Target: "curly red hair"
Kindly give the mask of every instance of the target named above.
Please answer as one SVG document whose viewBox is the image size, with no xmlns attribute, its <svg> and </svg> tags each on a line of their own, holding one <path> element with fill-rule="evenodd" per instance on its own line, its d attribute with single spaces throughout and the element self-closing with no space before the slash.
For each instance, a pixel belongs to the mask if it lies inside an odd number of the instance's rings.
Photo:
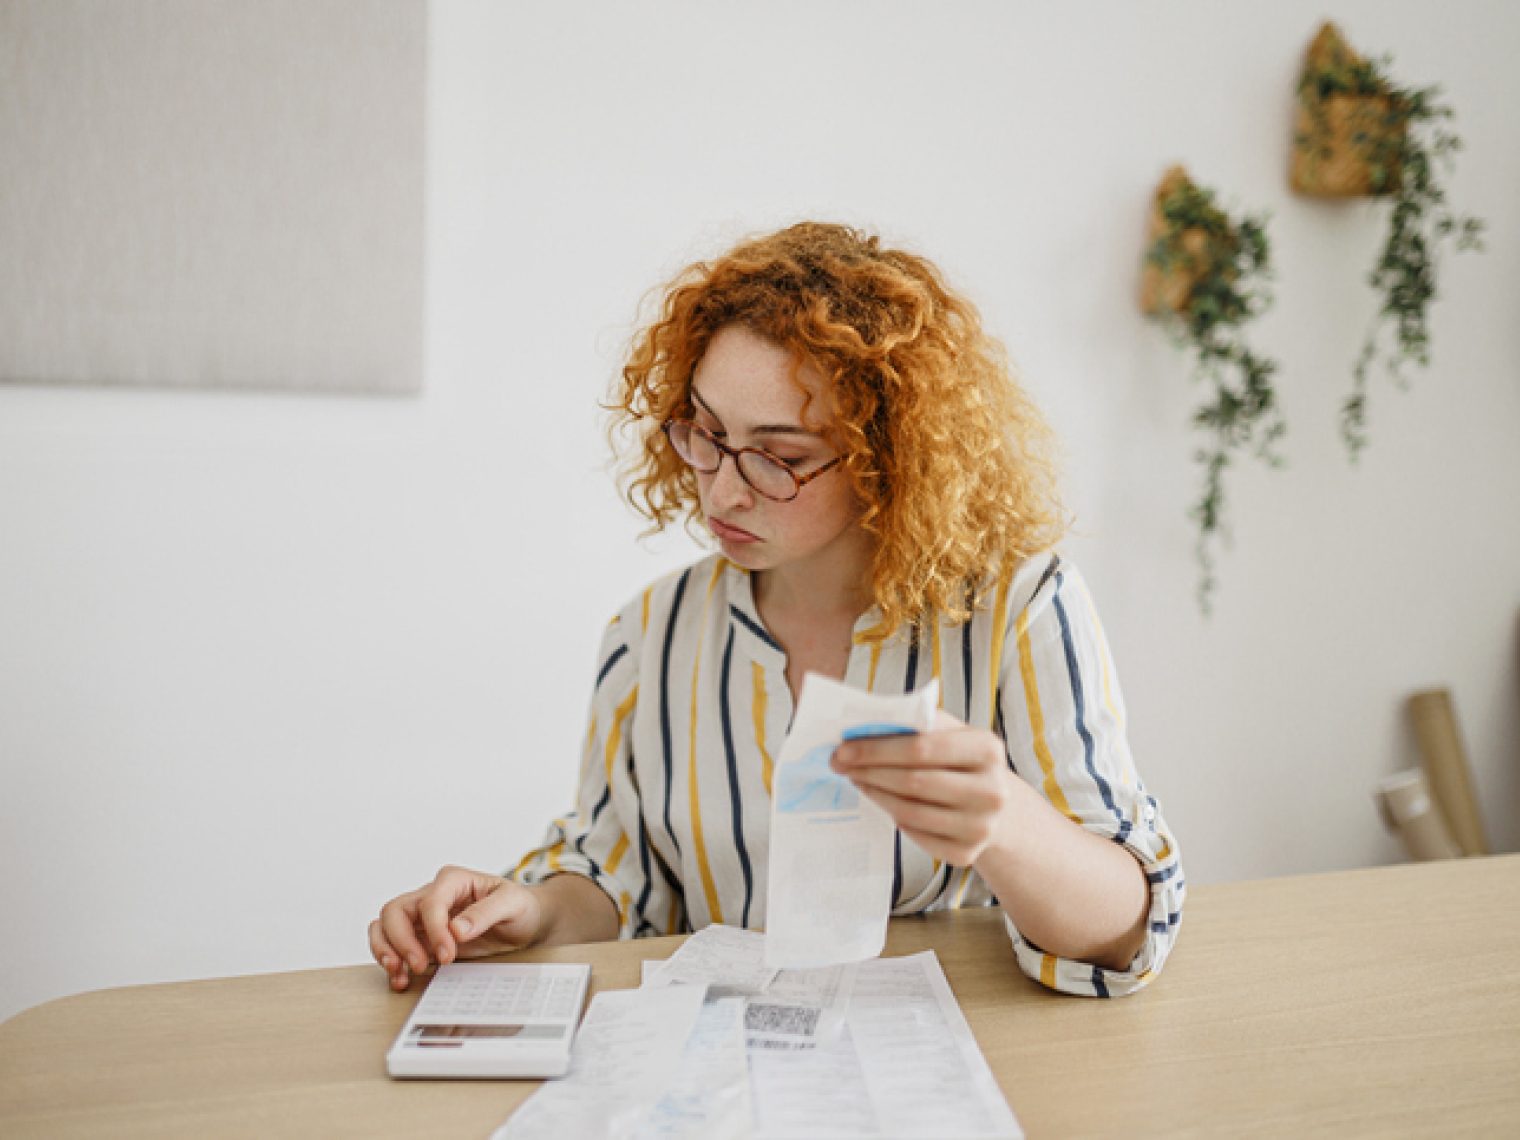
<svg viewBox="0 0 1520 1140">
<path fill-rule="evenodd" d="M 838 415 L 829 433 L 864 509 L 861 523 L 876 540 L 871 587 L 883 619 L 867 636 L 879 641 L 935 612 L 964 621 L 992 581 L 1057 541 L 1067 525 L 1056 491 L 1053 436 L 1012 373 L 1001 343 L 984 331 L 976 307 L 947 287 L 938 269 L 923 257 L 882 246 L 877 237 L 842 225 L 806 222 L 742 242 L 715 261 L 691 264 L 663 288 L 658 317 L 636 334 L 608 407 L 614 414 L 612 432 L 627 431 L 636 441 L 625 459 L 625 495 L 656 531 L 678 519 L 691 524 L 700 510 L 695 476 L 673 451 L 659 426 L 669 417 L 688 412 L 691 377 L 717 331 L 734 324 L 793 352 L 799 365 L 810 361 L 828 381 Z"/>
</svg>

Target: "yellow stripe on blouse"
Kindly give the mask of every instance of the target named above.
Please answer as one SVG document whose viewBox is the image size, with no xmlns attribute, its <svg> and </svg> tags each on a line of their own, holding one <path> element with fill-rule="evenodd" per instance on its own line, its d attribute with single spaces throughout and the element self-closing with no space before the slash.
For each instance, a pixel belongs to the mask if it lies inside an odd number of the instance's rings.
<svg viewBox="0 0 1520 1140">
<path fill-rule="evenodd" d="M 691 823 L 701 881 L 711 921 L 720 924 L 724 921 L 707 851 L 702 818 L 698 774 L 698 752 L 697 748 L 702 649 L 702 639 L 699 635 L 694 655 L 690 718 L 690 743 L 688 780 Z M 712 595 L 727 562 L 719 558 L 714 565 L 704 604 L 703 631 L 707 628 L 707 612 L 710 608 Z"/>
<path fill-rule="evenodd" d="M 614 712 L 605 747 L 605 756 L 606 778 L 608 786 L 612 785 L 615 761 L 620 749 L 625 722 L 636 705 L 639 691 L 639 686 L 635 685 Z"/>
<path fill-rule="evenodd" d="M 762 763 L 762 781 L 768 796 L 772 794 L 774 767 L 772 758 L 766 744 L 766 731 L 767 695 L 764 670 L 758 662 L 752 662 L 752 712 L 755 743 L 759 751 Z"/>
<path fill-rule="evenodd" d="M 619 837 L 605 863 L 605 869 L 608 874 L 615 874 L 621 861 L 629 846 L 629 840 L 627 834 L 623 832 Z"/>
<path fill-rule="evenodd" d="M 973 868 L 963 868 L 960 884 L 955 894 L 952 905 L 952 909 L 959 909 L 962 905 L 974 876 Z"/>
<path fill-rule="evenodd" d="M 1033 746 L 1043 777 L 1041 788 L 1047 799 L 1060 811 L 1075 822 L 1081 822 L 1070 807 L 1056 777 L 1055 762 L 1048 744 L 1028 628 L 1030 615 L 1027 610 L 1020 615 L 1016 625 L 1016 635 L 1025 700 L 1033 737 Z"/>
<path fill-rule="evenodd" d="M 1010 572 L 1000 576 L 996 592 L 992 621 L 992 633 L 988 674 L 989 695 L 988 714 L 988 728 L 995 730 L 1000 685 L 1003 648 L 1007 638 L 1008 600 L 1012 576 Z"/>
</svg>

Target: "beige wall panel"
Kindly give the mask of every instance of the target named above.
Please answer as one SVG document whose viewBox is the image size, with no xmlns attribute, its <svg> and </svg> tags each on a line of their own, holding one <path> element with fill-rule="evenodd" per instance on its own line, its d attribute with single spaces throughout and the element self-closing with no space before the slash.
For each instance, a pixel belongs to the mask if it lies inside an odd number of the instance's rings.
<svg viewBox="0 0 1520 1140">
<path fill-rule="evenodd" d="M 394 392 L 417 391 L 422 369 L 424 100 L 426 11 L 422 0 L 262 0 L 256 3 L 201 0 L 0 0 L 0 299 L 0 380 L 13 382 Z"/>
</svg>

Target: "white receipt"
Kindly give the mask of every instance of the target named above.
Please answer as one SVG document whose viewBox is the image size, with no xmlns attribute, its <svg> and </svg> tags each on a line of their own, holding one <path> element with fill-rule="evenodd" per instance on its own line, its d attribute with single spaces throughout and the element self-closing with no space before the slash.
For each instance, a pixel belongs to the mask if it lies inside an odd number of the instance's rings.
<svg viewBox="0 0 1520 1140">
<path fill-rule="evenodd" d="M 659 986 L 679 983 L 709 985 L 717 993 L 709 993 L 711 997 L 738 996 L 762 993 L 778 972 L 763 962 L 765 936 L 759 933 L 721 925 L 711 925 L 693 934 L 646 980 L 645 984 Z"/>
<path fill-rule="evenodd" d="M 629 1135 L 640 1140 L 687 1138 L 694 1140 L 746 1140 L 753 1135 L 750 1085 L 744 1038 L 744 1002 L 742 998 L 723 998 L 705 1003 L 687 1039 L 674 1081 Z"/>
<path fill-rule="evenodd" d="M 890 910 L 895 830 L 890 817 L 829 766 L 833 751 L 847 737 L 926 731 L 931 727 L 938 696 L 937 680 L 912 694 L 889 696 L 867 693 L 812 673 L 805 676 L 794 719 L 777 761 L 771 817 L 765 955 L 766 965 L 785 968 L 821 967 L 875 957 L 883 947 Z"/>
<path fill-rule="evenodd" d="M 758 1140 L 797 1140 L 825 1137 L 895 1140 L 1016 1140 L 1023 1135 L 964 1020 L 933 951 L 909 957 L 862 962 L 855 971 L 846 1029 L 832 1041 L 807 1051 L 750 1051 L 750 1064 Z"/>
<path fill-rule="evenodd" d="M 654 987 L 677 983 L 706 984 L 708 1004 L 726 997 L 742 997 L 746 1045 L 751 1049 L 809 1049 L 836 1034 L 845 1016 L 854 964 L 801 970 L 776 970 L 761 966 L 765 936 L 761 933 L 714 925 L 694 933 L 668 960 L 642 962 L 642 985 Z"/>
<path fill-rule="evenodd" d="M 926 951 L 912 956 L 865 962 L 857 972 L 850 1000 L 849 1022 L 854 1044 L 880 1121 L 891 1122 L 891 1136 L 938 1138 L 942 1140 L 991 1140 L 1023 1135 L 958 1006 L 934 952 Z"/>
<path fill-rule="evenodd" d="M 1020 1140 L 1020 1129 L 977 1045 L 932 950 L 905 958 L 879 959 L 831 969 L 781 972 L 762 997 L 711 999 L 697 1012 L 707 987 L 676 985 L 602 994 L 594 1001 L 575 1044 L 570 1077 L 546 1084 L 495 1133 L 492 1140 L 595 1140 L 741 1140 Z M 755 1032 L 754 1011 L 784 1011 L 846 1010 L 840 1030 L 833 1035 L 796 1033 L 779 1024 L 771 1035 Z M 665 964 L 645 962 L 646 978 Z"/>
<path fill-rule="evenodd" d="M 588 1009 L 573 1046 L 570 1072 L 566 1077 L 546 1083 L 492 1134 L 492 1140 L 535 1140 L 539 1138 L 626 1136 L 651 1122 L 653 1110 L 683 1069 L 683 1051 L 702 1010 L 705 987 L 673 986 L 659 988 L 615 991 L 598 994 Z"/>
<path fill-rule="evenodd" d="M 764 994 L 750 999 L 746 1008 L 746 1041 L 749 1049 L 810 1049 L 831 1041 L 841 1029 L 846 1015 L 856 963 L 835 966 L 779 971 Z"/>
</svg>

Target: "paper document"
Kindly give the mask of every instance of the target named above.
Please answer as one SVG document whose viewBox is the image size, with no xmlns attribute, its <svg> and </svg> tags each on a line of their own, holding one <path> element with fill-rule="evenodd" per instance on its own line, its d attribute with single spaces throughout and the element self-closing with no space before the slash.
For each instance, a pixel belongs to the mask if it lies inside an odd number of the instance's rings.
<svg viewBox="0 0 1520 1140">
<path fill-rule="evenodd" d="M 1022 1136 L 931 951 L 904 958 L 882 959 L 818 970 L 780 972 L 764 995 L 703 1001 L 710 987 L 674 984 L 598 995 L 575 1041 L 570 1076 L 545 1085 L 498 1130 L 492 1140 L 598 1140 L 1007 1140 Z M 827 1010 L 839 1015 L 843 1023 L 835 1033 L 817 1032 Z M 743 941 L 731 930 L 718 935 L 706 949 Z M 654 978 L 668 963 L 645 962 L 645 978 Z"/>
<path fill-rule="evenodd" d="M 746 1140 L 753 1136 L 751 1095 L 744 1037 L 744 998 L 722 998 L 705 1003 L 688 1037 L 672 1084 L 628 1135 L 637 1139 Z"/>
<path fill-rule="evenodd" d="M 809 1049 L 834 1036 L 843 1024 L 855 965 L 779 971 L 761 966 L 765 936 L 761 933 L 714 925 L 692 934 L 670 960 L 642 962 L 642 985 L 651 986 L 684 983 L 706 984 L 709 1003 L 729 995 L 747 997 L 743 1010 L 746 1040 L 748 1048 Z"/>
<path fill-rule="evenodd" d="M 936 955 L 930 950 L 912 956 L 866 962 L 857 973 L 850 1001 L 850 1029 L 880 1121 L 891 1124 L 889 1135 L 964 1140 L 1021 1136 L 1020 1130 L 949 987 Z"/>
<path fill-rule="evenodd" d="M 833 1040 L 839 1033 L 845 1020 L 856 963 L 835 966 L 780 971 L 764 993 L 748 1001 L 746 1011 L 746 1042 L 749 1049 L 810 1049 Z"/>
<path fill-rule="evenodd" d="M 711 925 L 690 936 L 674 954 L 654 971 L 648 983 L 656 986 L 674 984 L 706 984 L 717 990 L 709 997 L 740 996 L 762 993 L 778 971 L 764 963 L 764 934 L 722 925 Z"/>
<path fill-rule="evenodd" d="M 856 967 L 845 1030 L 831 1042 L 809 1052 L 751 1050 L 749 1056 L 757 1140 L 812 1140 L 823 1137 L 868 1140 L 1016 1140 L 1023 1135 L 964 1020 L 933 951 L 907 957 L 869 961 Z"/>
<path fill-rule="evenodd" d="M 491 1140 L 537 1140 L 541 1138 L 630 1136 L 653 1120 L 652 1110 L 676 1085 L 686 1044 L 702 1011 L 705 986 L 672 986 L 605 992 L 594 997 L 573 1044 L 571 1070 L 566 1077 L 546 1083 L 494 1132 Z"/>
<path fill-rule="evenodd" d="M 810 672 L 805 676 L 793 722 L 776 763 L 772 806 L 766 920 L 765 965 L 784 968 L 822 967 L 875 957 L 882 950 L 890 911 L 895 827 L 888 815 L 863 796 L 848 779 L 834 773 L 829 763 L 836 747 L 846 738 L 929 730 L 939 696 L 937 680 L 914 693 L 897 696 L 873 695 Z"/>
</svg>

